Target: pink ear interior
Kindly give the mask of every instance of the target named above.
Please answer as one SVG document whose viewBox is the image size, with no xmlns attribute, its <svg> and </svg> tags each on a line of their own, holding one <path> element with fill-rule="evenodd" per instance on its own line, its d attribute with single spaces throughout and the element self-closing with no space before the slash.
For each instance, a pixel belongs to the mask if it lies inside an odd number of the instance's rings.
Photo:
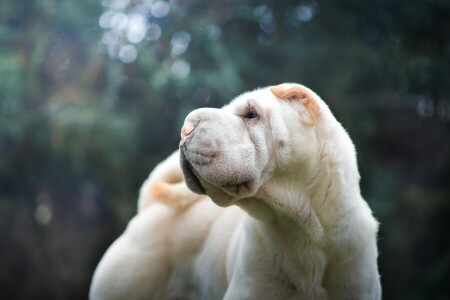
<svg viewBox="0 0 450 300">
<path fill-rule="evenodd" d="M 306 123 L 312 124 L 316 123 L 320 110 L 317 102 L 311 94 L 308 89 L 303 86 L 299 84 L 291 83 L 285 83 L 270 88 L 271 92 L 277 97 L 281 99 L 292 100 L 299 100 L 302 105 L 306 108 L 310 116 L 310 120 Z"/>
</svg>

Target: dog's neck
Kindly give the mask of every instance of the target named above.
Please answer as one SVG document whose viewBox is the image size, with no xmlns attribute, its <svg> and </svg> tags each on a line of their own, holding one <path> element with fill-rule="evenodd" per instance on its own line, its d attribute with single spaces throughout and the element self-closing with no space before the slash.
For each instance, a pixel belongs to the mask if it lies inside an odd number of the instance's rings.
<svg viewBox="0 0 450 300">
<path fill-rule="evenodd" d="M 246 218 L 245 230 L 249 232 L 249 236 L 258 237 L 258 248 L 253 250 L 268 253 L 271 258 L 278 263 L 280 274 L 298 290 L 307 290 L 312 286 L 317 285 L 321 286 L 328 262 L 333 261 L 344 261 L 353 248 L 356 253 L 363 237 L 355 239 L 354 235 L 350 237 L 344 223 L 346 214 L 351 211 L 351 207 L 355 203 L 350 203 L 346 200 L 353 198 L 346 194 L 345 185 L 357 183 L 357 178 L 347 178 L 340 167 L 341 163 L 335 158 L 324 155 L 320 163 L 329 165 L 328 167 L 322 166 L 314 173 L 303 181 L 290 176 L 277 178 L 269 182 L 258 197 L 241 200 L 239 204 L 250 216 Z M 343 243 L 336 240 L 334 236 L 337 231 Z M 298 249 L 293 252 L 289 249 Z"/>
</svg>

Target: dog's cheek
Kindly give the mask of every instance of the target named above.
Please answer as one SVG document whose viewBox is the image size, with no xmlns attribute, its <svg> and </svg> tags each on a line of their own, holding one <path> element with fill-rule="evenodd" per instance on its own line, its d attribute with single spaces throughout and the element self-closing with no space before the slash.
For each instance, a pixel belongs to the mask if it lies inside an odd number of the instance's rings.
<svg viewBox="0 0 450 300">
<path fill-rule="evenodd" d="M 289 164 L 290 156 L 290 151 L 288 142 L 283 140 L 279 140 L 281 141 L 277 141 L 273 152 L 273 157 L 274 169 L 281 170 L 285 169 L 288 164 Z"/>
<path fill-rule="evenodd" d="M 274 115 L 266 127 L 266 143 L 269 154 L 268 169 L 274 170 L 271 172 L 277 172 L 278 169 L 282 170 L 287 164 L 289 160 L 290 152 L 290 144 L 289 135 L 286 127 L 282 119 L 277 119 Z"/>
<path fill-rule="evenodd" d="M 263 123 L 260 123 L 257 127 L 253 128 L 253 132 L 251 132 L 253 144 L 255 148 L 255 171 L 254 178 L 257 185 L 262 185 L 269 178 L 270 178 L 273 172 L 275 162 L 274 159 L 274 147 L 275 147 L 272 134 L 270 131 L 270 127 Z"/>
</svg>

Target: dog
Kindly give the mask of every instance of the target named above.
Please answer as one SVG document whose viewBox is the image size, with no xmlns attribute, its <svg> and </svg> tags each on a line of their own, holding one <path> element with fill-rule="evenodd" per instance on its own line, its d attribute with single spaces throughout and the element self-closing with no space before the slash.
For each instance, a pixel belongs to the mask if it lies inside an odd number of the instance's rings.
<svg viewBox="0 0 450 300">
<path fill-rule="evenodd" d="M 381 289 L 377 261 L 377 238 L 378 224 L 360 193 L 359 176 L 354 146 L 349 136 L 322 99 L 307 87 L 294 83 L 286 83 L 243 93 L 221 109 L 203 108 L 195 110 L 188 115 L 182 128 L 179 149 L 155 168 L 141 188 L 138 205 L 138 213 L 130 222 L 126 230 L 105 253 L 94 274 L 90 291 L 90 299 L 346 299 L 381 299 Z"/>
</svg>

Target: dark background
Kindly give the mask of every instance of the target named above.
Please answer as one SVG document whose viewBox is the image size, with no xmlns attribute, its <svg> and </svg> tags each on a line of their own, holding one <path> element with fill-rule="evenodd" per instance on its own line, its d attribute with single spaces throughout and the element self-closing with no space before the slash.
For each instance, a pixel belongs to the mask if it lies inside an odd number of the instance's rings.
<svg viewBox="0 0 450 300">
<path fill-rule="evenodd" d="M 450 5 L 448 1 L 329 0 L 321 1 L 219 1 L 87 0 L 0 1 L 0 299 L 86 299 L 94 268 L 107 247 L 124 229 L 129 219 L 135 214 L 138 189 L 154 166 L 177 148 L 181 124 L 188 112 L 202 106 L 218 107 L 245 90 L 288 81 L 303 83 L 321 95 L 353 138 L 358 152 L 362 191 L 381 224 L 379 237 L 380 267 L 384 299 L 450 299 L 450 198 Z"/>
</svg>

